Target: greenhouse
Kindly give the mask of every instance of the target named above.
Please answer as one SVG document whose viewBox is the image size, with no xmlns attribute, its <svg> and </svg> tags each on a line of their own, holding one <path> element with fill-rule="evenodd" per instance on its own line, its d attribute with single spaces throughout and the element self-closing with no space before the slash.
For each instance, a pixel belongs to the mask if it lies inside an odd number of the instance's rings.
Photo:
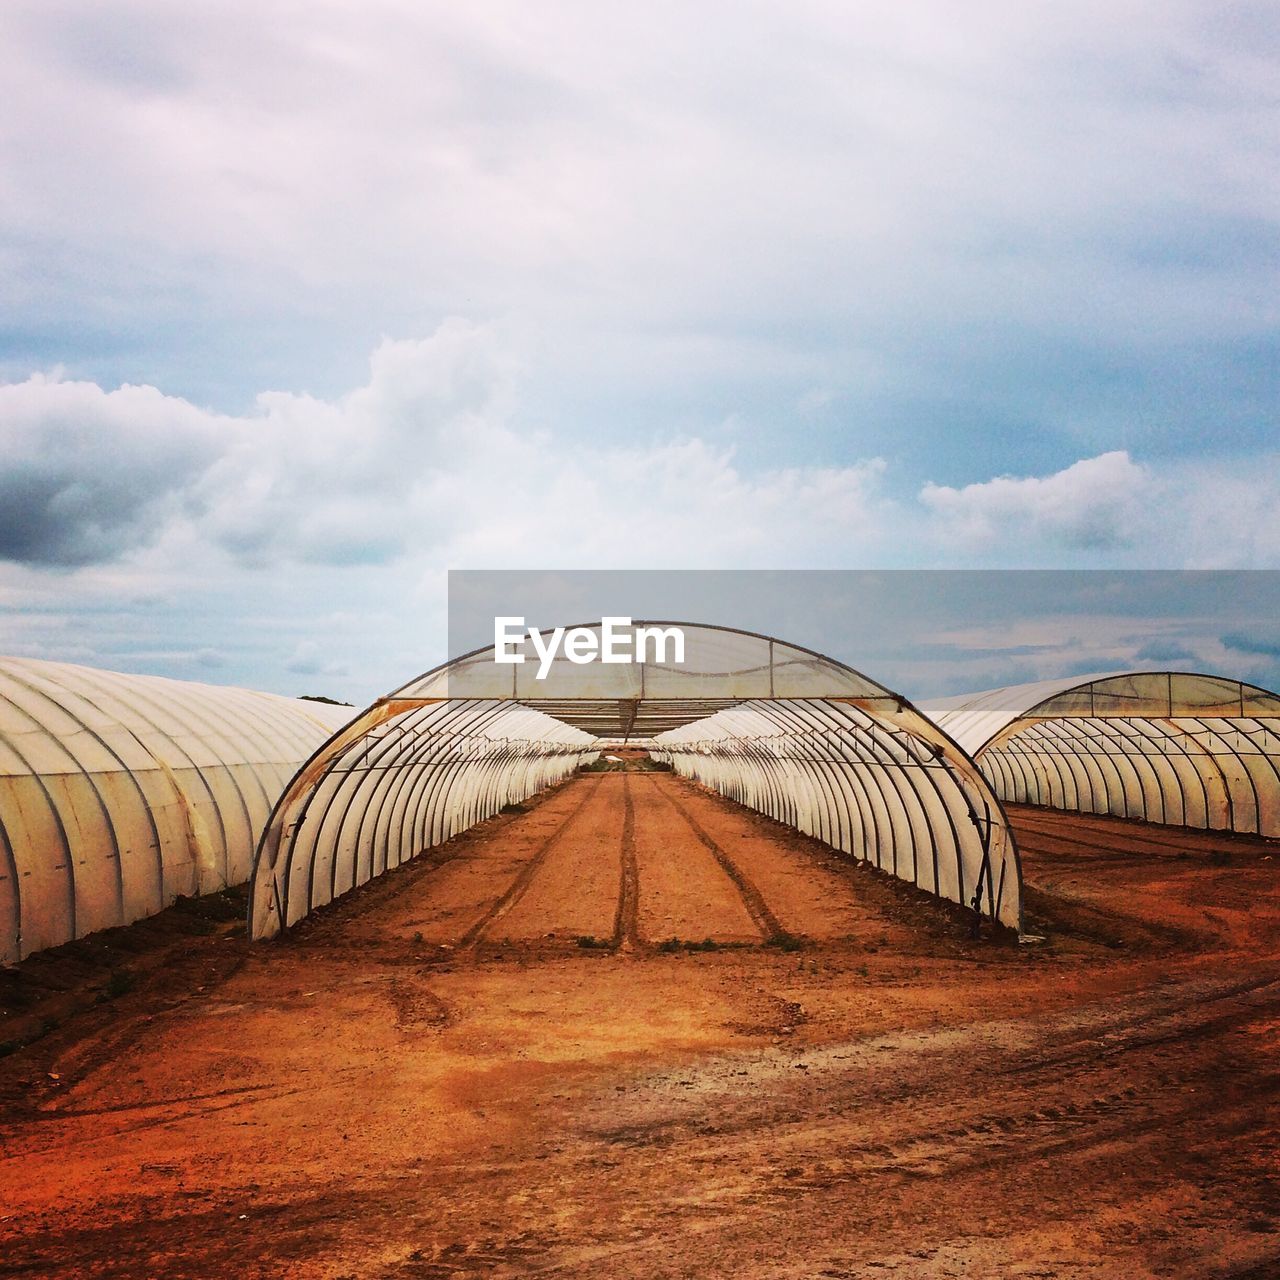
<svg viewBox="0 0 1280 1280">
<path fill-rule="evenodd" d="M 9 965 L 36 951 L 158 912 L 181 896 L 203 893 L 246 881 L 262 827 L 279 792 L 301 763 L 349 716 L 350 710 L 253 691 L 116 673 L 38 659 L 0 658 L 0 960 Z"/>
<path fill-rule="evenodd" d="M 434 669 L 373 704 L 313 755 L 281 796 L 259 846 L 251 890 L 250 929 L 258 939 L 279 934 L 314 910 L 504 808 L 563 779 L 615 742 L 639 743 L 677 772 L 944 899 L 1016 928 L 1021 919 L 1021 878 L 1015 845 L 1000 802 L 974 762 L 942 731 L 901 697 L 851 668 L 808 650 L 760 635 L 702 624 L 636 624 L 681 630 L 685 646 L 679 658 L 651 653 L 641 661 L 588 662 L 561 651 L 552 658 L 524 639 L 506 666 L 493 645 Z M 587 633 L 587 650 L 608 648 L 599 623 L 570 630 Z"/>
<path fill-rule="evenodd" d="M 1102 674 L 1025 684 L 926 702 L 921 707 L 974 756 L 999 796 L 1005 801 L 1182 826 L 1280 837 L 1280 696 L 1237 680 L 1195 673 L 1143 671 Z"/>
</svg>

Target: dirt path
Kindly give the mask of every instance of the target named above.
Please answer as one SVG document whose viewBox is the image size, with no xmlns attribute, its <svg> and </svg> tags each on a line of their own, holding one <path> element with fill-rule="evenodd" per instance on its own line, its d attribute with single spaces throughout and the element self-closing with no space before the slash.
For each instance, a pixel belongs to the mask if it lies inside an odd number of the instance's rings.
<svg viewBox="0 0 1280 1280">
<path fill-rule="evenodd" d="M 0 996 L 60 1025 L 0 1062 L 0 1276 L 432 1278 L 544 1275 L 583 1277 L 1194 1277 L 1262 1280 L 1279 1275 L 1280 912 L 1274 844 L 1020 810 L 1032 927 L 1048 941 L 970 940 L 964 917 L 668 774 L 584 776 L 459 838 L 316 915 L 281 943 L 251 947 L 230 922 L 186 933 L 179 918 L 35 960 L 5 977 Z"/>
</svg>

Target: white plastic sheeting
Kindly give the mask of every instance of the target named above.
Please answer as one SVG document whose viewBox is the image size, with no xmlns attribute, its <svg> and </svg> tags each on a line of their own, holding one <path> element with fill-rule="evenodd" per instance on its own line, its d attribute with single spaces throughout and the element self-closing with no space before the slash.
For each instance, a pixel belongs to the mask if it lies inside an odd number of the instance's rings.
<svg viewBox="0 0 1280 1280">
<path fill-rule="evenodd" d="M 927 702 L 921 707 L 974 755 L 1002 800 L 1198 828 L 1280 836 L 1280 696 L 1234 679 L 1202 674 L 1165 671 L 1110 673 L 1020 685 Z"/>
<path fill-rule="evenodd" d="M 272 937 L 314 910 L 494 814 L 554 784 L 599 754 L 594 737 L 519 703 L 492 699 L 425 701 L 396 697 L 377 703 L 312 758 L 281 797 L 258 851 L 249 916 L 252 937 Z"/>
<path fill-rule="evenodd" d="M 526 643 L 524 664 L 498 665 L 492 648 L 478 650 L 419 677 L 369 708 L 309 760 L 282 796 L 261 841 L 253 879 L 249 926 L 254 937 L 272 937 L 318 907 L 518 800 L 555 782 L 597 756 L 604 742 L 643 741 L 682 773 L 941 896 L 1017 928 L 1021 911 L 1021 882 L 1015 846 L 999 802 L 976 766 L 950 739 L 896 694 L 844 665 L 781 641 L 737 630 L 682 623 L 648 623 L 683 630 L 685 655 L 636 663 L 575 663 L 559 657 L 539 680 L 536 656 Z"/>
<path fill-rule="evenodd" d="M 256 692 L 111 672 L 33 659 L 0 658 L 0 961 L 11 964 L 32 952 L 161 911 L 179 896 L 206 892 L 247 880 L 255 846 L 276 796 L 298 766 L 350 714 L 350 710 Z"/>
<path fill-rule="evenodd" d="M 892 710 L 836 700 L 749 701 L 703 721 L 659 736 L 650 747 L 655 758 L 670 762 L 678 772 L 934 894 L 970 906 L 1016 929 L 1021 925 L 1021 888 L 1017 853 L 1002 810 L 970 760 L 930 724 L 904 704 Z"/>
</svg>

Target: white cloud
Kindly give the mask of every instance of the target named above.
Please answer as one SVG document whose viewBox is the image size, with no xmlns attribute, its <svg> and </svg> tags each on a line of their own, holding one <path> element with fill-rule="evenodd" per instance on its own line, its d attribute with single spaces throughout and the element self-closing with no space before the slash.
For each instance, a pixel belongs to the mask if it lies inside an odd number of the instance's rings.
<svg viewBox="0 0 1280 1280">
<path fill-rule="evenodd" d="M 1161 499 L 1163 524 L 1180 545 L 1183 562 L 1189 567 L 1201 569 L 1252 567 L 1280 567 L 1280 452 L 1270 451 L 1236 458 L 1177 461 L 1168 467 Z"/>
<path fill-rule="evenodd" d="M 1076 550 L 1114 551 L 1128 548 L 1145 525 L 1145 514 L 1155 491 L 1150 471 L 1132 460 L 1127 452 L 1117 451 L 1080 461 L 1048 477 L 1002 477 L 957 488 L 928 483 L 919 494 L 923 505 L 937 517 L 940 542 L 955 541 L 961 549 L 983 550 L 1004 548 L 1019 559 L 1029 540 Z"/>
<path fill-rule="evenodd" d="M 127 592 L 184 591 L 193 572 L 269 571 L 289 565 L 399 567 L 424 583 L 445 566 L 755 567 L 997 564 L 1268 565 L 1280 560 L 1274 460 L 1155 465 L 1118 451 L 1083 459 L 1048 476 L 1003 476 L 958 487 L 930 482 L 914 497 L 894 493 L 892 459 L 864 458 L 828 466 L 743 466 L 732 447 L 695 436 L 629 444 L 603 440 L 587 445 L 520 424 L 516 355 L 509 333 L 454 319 L 424 340 L 382 342 L 364 385 L 332 400 L 284 392 L 262 393 L 243 416 L 218 415 L 146 386 L 107 391 L 93 384 L 38 377 L 0 389 L 0 482 L 8 499 L 0 525 L 0 554 L 30 566 L 134 565 Z"/>
<path fill-rule="evenodd" d="M 447 4 L 444 0 L 178 6 L 158 0 L 9 0 L 0 10 L 9 91 L 0 143 L 0 376 L 21 380 L 0 389 L 0 561 L 5 644 L 80 654 L 88 636 L 115 655 L 145 631 L 150 653 L 180 654 L 207 642 L 236 664 L 251 633 L 278 668 L 310 634 L 324 635 L 325 661 L 360 669 L 382 659 L 314 623 L 328 609 L 377 618 L 390 679 L 415 654 L 440 602 L 443 565 L 1280 565 L 1280 510 L 1266 413 L 1275 334 L 1274 20 L 1266 4 L 1069 1 L 1049 8 L 1006 1 L 759 5 Z M 434 336 L 379 345 L 365 378 L 359 362 L 383 332 Z M 77 376 L 27 379 L 29 369 L 56 359 Z M 501 316 L 494 327 L 440 319 Z"/>
<path fill-rule="evenodd" d="M 334 401 L 280 392 L 263 393 L 244 417 L 217 416 L 147 387 L 105 392 L 92 384 L 37 380 L 0 390 L 0 450 L 17 520 L 1 550 L 27 563 L 109 561 L 168 536 L 189 563 L 193 539 L 251 567 L 295 563 L 378 565 L 413 558 L 427 565 L 579 562 L 783 565 L 841 547 L 872 548 L 892 507 L 879 491 L 884 464 L 873 459 L 846 466 L 767 468 L 748 475 L 737 466 L 731 450 L 694 438 L 643 446 L 577 446 L 511 425 L 512 363 L 496 330 L 451 320 L 428 340 L 384 342 L 374 354 L 368 384 Z M 83 492 L 94 502 L 66 500 Z"/>
<path fill-rule="evenodd" d="M 324 659 L 320 645 L 313 640 L 303 640 L 298 643 L 290 657 L 284 663 L 284 669 L 290 673 L 308 675 L 345 676 L 349 674 L 349 670 L 345 664 Z"/>
<path fill-rule="evenodd" d="M 440 477 L 473 469 L 477 451 L 491 450 L 495 431 L 500 432 L 509 375 L 503 347 L 492 330 L 452 320 L 422 341 L 385 341 L 373 354 L 368 384 L 332 402 L 279 391 L 258 395 L 254 412 L 233 424 L 225 453 L 196 487 L 210 538 L 251 562 L 290 558 L 328 563 L 380 563 L 397 557 L 416 545 L 436 545 L 443 533 L 439 520 L 421 501 Z"/>
<path fill-rule="evenodd" d="M 811 415 L 829 407 L 836 398 L 836 394 L 830 387 L 814 387 L 807 390 L 797 399 L 795 407 L 798 414 L 805 415 Z"/>
<path fill-rule="evenodd" d="M 1266 333 L 1275 315 L 1261 260 L 1276 206 L 1266 91 L 1275 76 L 1264 5 L 1162 4 L 1069 0 L 1050 9 L 1003 0 L 967 6 L 802 0 L 792 6 L 559 4 L 333 3 L 307 9 L 237 0 L 193 10 L 173 3 L 11 0 L 1 15 L 9 81 L 1 152 L 0 241 L 9 254 L 5 298 L 14 328 L 69 333 L 65 345 L 102 363 L 123 329 L 137 336 L 139 365 L 153 369 L 178 320 L 221 344 L 213 384 L 234 396 L 257 358 L 298 373 L 289 385 L 328 386 L 327 358 L 357 335 L 422 327 L 447 314 L 504 315 L 549 336 L 564 379 L 610 382 L 638 352 L 684 339 L 722 350 L 735 379 L 765 363 L 790 374 L 777 402 L 794 404 L 810 386 L 861 392 L 850 358 L 862 351 L 893 386 L 937 376 L 931 397 L 987 394 L 1013 337 L 1065 339 L 1111 351 Z M 683 373 L 675 359 L 629 372 L 628 392 Z M 685 385 L 706 393 L 719 374 L 706 354 Z M 1033 384 L 1018 398 L 1044 418 L 1060 418 Z M 182 375 L 201 357 L 184 347 Z"/>
<path fill-rule="evenodd" d="M 452 320 L 426 340 L 384 342 L 374 354 L 365 384 L 333 399 L 281 392 L 263 393 L 243 415 L 219 415 L 147 386 L 109 391 L 90 383 L 38 377 L 0 390 L 0 474 L 30 523 L 21 537 L 9 533 L 0 570 L 0 650 L 187 677 L 214 669 L 220 679 L 293 693 L 320 692 L 362 703 L 445 656 L 445 568 L 719 568 L 1280 566 L 1275 476 L 1280 459 L 1267 455 L 1197 464 L 1137 461 L 1125 452 L 1105 453 L 1044 476 L 1000 477 L 959 487 L 933 483 L 914 493 L 895 480 L 894 459 L 867 458 L 826 466 L 747 465 L 729 446 L 691 435 L 648 442 L 588 444 L 522 425 L 520 364 L 506 330 Z M 1249 671 L 1249 655 L 1223 651 L 1218 666 Z M 64 491 L 93 496 L 82 508 L 53 500 Z M 1091 647 L 1123 666 L 1126 650 L 1105 650 Z M 1031 676 L 1038 657 L 1020 659 Z"/>
</svg>

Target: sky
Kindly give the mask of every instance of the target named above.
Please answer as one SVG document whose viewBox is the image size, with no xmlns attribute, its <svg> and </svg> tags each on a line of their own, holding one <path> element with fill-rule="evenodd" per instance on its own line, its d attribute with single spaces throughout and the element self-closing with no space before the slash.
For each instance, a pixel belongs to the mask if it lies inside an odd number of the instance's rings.
<svg viewBox="0 0 1280 1280">
<path fill-rule="evenodd" d="M 365 702 L 445 658 L 449 569 L 1263 569 L 1280 567 L 1280 432 L 1277 428 L 1280 22 L 1269 2 L 879 3 L 438 3 L 434 0 L 188 0 L 8 0 L 0 9 L 0 119 L 0 652 Z M 1194 656 L 1225 664 L 1233 634 L 1265 652 L 1277 635 L 1262 616 Z M 1118 666 L 1160 641 L 1131 618 L 1129 649 L 1102 646 Z"/>
<path fill-rule="evenodd" d="M 459 656 L 494 646 L 499 616 L 506 635 L 534 628 L 544 631 L 606 617 L 674 623 L 706 622 L 773 637 L 847 663 L 886 687 L 915 701 L 1049 679 L 1137 669 L 1209 672 L 1280 692 L 1280 571 L 1271 570 L 1087 570 L 795 570 L 457 571 L 449 573 L 448 655 Z"/>
</svg>

